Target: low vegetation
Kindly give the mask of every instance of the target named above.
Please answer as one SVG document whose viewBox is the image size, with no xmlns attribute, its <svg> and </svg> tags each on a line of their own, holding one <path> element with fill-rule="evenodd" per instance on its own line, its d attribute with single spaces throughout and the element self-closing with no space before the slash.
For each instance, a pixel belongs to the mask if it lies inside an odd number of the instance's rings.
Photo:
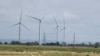
<svg viewBox="0 0 100 56">
<path fill-rule="evenodd" d="M 74 51 L 72 47 L 68 47 L 58 46 L 34 46 L 20 45 L 0 45 L 0 51 L 14 51 L 18 52 L 29 51 L 69 51 L 82 52 L 100 52 L 100 48 L 86 47 L 75 47 Z"/>
<path fill-rule="evenodd" d="M 63 46 L 58 43 L 57 44 L 55 43 L 46 43 L 49 45 L 44 44 L 44 46 L 40 45 L 42 46 L 37 46 L 39 45 L 38 42 L 30 42 L 22 43 L 17 41 L 13 41 L 10 43 L 4 42 L 4 45 L 1 41 L 0 46 L 0 56 L 100 56 L 100 52 L 99 43 L 98 42 L 93 45 L 90 44 L 89 46 L 85 44 L 84 44 L 83 43 L 79 45 L 78 43 L 77 47 L 76 45 L 74 50 L 72 46 L 74 46 L 72 44 L 68 46 Z M 83 44 L 84 46 L 83 48 Z"/>
<path fill-rule="evenodd" d="M 85 47 L 75 47 L 74 51 L 72 48 L 73 47 L 69 47 L 55 46 L 34 46 L 20 45 L 0 45 L 0 56 L 100 56 L 100 48 Z"/>
<path fill-rule="evenodd" d="M 71 52 L 57 51 L 42 51 L 28 52 L 23 51 L 25 52 L 10 52 L 6 51 L 8 52 L 4 51 L 6 52 L 0 52 L 0 56 L 100 56 L 100 53 L 88 52 L 84 52 L 80 53 L 76 52 Z"/>
</svg>

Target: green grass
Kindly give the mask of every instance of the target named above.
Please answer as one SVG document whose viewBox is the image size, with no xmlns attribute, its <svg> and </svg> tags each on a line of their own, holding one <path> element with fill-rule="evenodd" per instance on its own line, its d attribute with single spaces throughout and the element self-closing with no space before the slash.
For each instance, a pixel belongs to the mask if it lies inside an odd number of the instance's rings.
<svg viewBox="0 0 100 56">
<path fill-rule="evenodd" d="M 73 47 L 68 47 L 54 46 L 31 46 L 17 45 L 0 45 L 0 56 L 33 56 L 31 55 L 36 56 L 88 56 L 86 55 L 93 56 L 100 56 L 100 48 L 95 49 L 97 48 L 91 48 L 93 47 L 89 48 L 91 47 L 76 47 L 74 52 L 72 48 Z"/>
<path fill-rule="evenodd" d="M 54 46 L 31 46 L 17 45 L 0 45 L 0 51 L 14 51 L 18 52 L 29 51 L 73 51 L 72 47 L 68 47 Z M 88 47 L 76 47 L 75 50 L 75 52 L 100 52 L 100 48 L 96 48 Z"/>
</svg>

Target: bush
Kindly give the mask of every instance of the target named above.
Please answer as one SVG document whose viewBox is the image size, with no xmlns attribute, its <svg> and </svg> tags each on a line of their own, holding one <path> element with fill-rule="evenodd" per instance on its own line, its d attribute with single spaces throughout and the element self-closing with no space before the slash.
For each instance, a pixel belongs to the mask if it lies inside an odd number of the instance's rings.
<svg viewBox="0 0 100 56">
<path fill-rule="evenodd" d="M 1 42 L 0 42 L 1 45 L 3 43 Z"/>
<path fill-rule="evenodd" d="M 26 45 L 33 45 L 33 43 L 31 42 L 26 42 Z"/>
<path fill-rule="evenodd" d="M 40 44 L 36 41 L 32 43 L 34 44 L 32 45 L 38 45 Z"/>
<path fill-rule="evenodd" d="M 62 44 L 62 46 L 66 46 L 66 42 L 62 42 L 61 46 Z"/>
<path fill-rule="evenodd" d="M 17 41 L 11 41 L 11 44 L 16 45 L 17 44 L 21 44 L 21 42 Z"/>
<path fill-rule="evenodd" d="M 95 45 L 94 48 L 98 48 L 99 46 L 99 42 L 97 42 L 93 45 Z"/>
<path fill-rule="evenodd" d="M 62 45 L 58 42 L 55 43 L 53 42 L 49 43 L 42 44 L 45 45 L 56 46 L 60 46 Z"/>
<path fill-rule="evenodd" d="M 38 45 L 40 44 L 36 41 L 37 42 L 26 42 L 26 45 Z"/>
<path fill-rule="evenodd" d="M 8 42 L 4 42 L 4 44 L 8 44 Z"/>
</svg>

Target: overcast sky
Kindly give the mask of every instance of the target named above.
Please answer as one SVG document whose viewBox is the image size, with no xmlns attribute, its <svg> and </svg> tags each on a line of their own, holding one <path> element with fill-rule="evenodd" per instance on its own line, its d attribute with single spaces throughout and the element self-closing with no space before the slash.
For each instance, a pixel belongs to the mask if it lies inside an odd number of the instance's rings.
<svg viewBox="0 0 100 56">
<path fill-rule="evenodd" d="M 46 33 L 46 37 L 47 41 L 56 41 L 56 26 L 55 22 L 53 18 L 55 17 L 58 23 L 58 24 L 63 26 L 63 19 L 65 19 L 66 23 L 66 37 L 65 41 L 68 42 L 72 42 L 73 38 L 73 35 L 75 31 L 76 33 L 76 42 L 96 42 L 100 40 L 100 21 L 100 1 L 98 0 L 0 0 L 0 31 L 0 39 L 3 40 L 18 40 L 18 26 L 12 27 L 8 27 L 19 22 L 20 15 L 21 13 L 21 8 L 23 12 L 23 19 L 22 23 L 26 25 L 30 30 L 31 31 L 27 31 L 24 27 L 22 27 L 22 31 L 21 40 L 24 41 L 34 41 L 38 40 L 38 21 L 30 18 L 25 15 L 27 15 L 36 17 L 41 19 L 42 17 L 46 16 L 45 19 L 42 20 L 42 26 L 44 30 Z M 61 27 L 60 26 L 59 31 L 59 41 L 62 42 L 63 36 L 63 31 L 60 31 L 63 28 Z M 41 43 L 43 39 L 43 32 L 41 29 Z"/>
</svg>

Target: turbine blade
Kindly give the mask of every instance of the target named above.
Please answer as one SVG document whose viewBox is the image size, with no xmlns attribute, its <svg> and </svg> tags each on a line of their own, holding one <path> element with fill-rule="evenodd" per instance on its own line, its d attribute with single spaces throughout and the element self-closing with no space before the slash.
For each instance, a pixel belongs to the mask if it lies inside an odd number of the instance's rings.
<svg viewBox="0 0 100 56">
<path fill-rule="evenodd" d="M 22 13 L 23 13 L 21 8 L 20 20 L 20 24 L 22 20 Z"/>
<path fill-rule="evenodd" d="M 41 20 L 37 18 L 35 18 L 37 17 L 27 16 L 36 20 Z"/>
<path fill-rule="evenodd" d="M 23 27 L 29 31 L 30 31 L 27 26 L 26 26 L 23 24 L 21 24 Z"/>
<path fill-rule="evenodd" d="M 10 26 L 11 27 L 13 27 L 19 24 L 19 23 L 15 24 Z"/>
<path fill-rule="evenodd" d="M 55 17 L 53 18 L 56 24 L 58 25 L 57 21 L 56 21 Z"/>
</svg>

